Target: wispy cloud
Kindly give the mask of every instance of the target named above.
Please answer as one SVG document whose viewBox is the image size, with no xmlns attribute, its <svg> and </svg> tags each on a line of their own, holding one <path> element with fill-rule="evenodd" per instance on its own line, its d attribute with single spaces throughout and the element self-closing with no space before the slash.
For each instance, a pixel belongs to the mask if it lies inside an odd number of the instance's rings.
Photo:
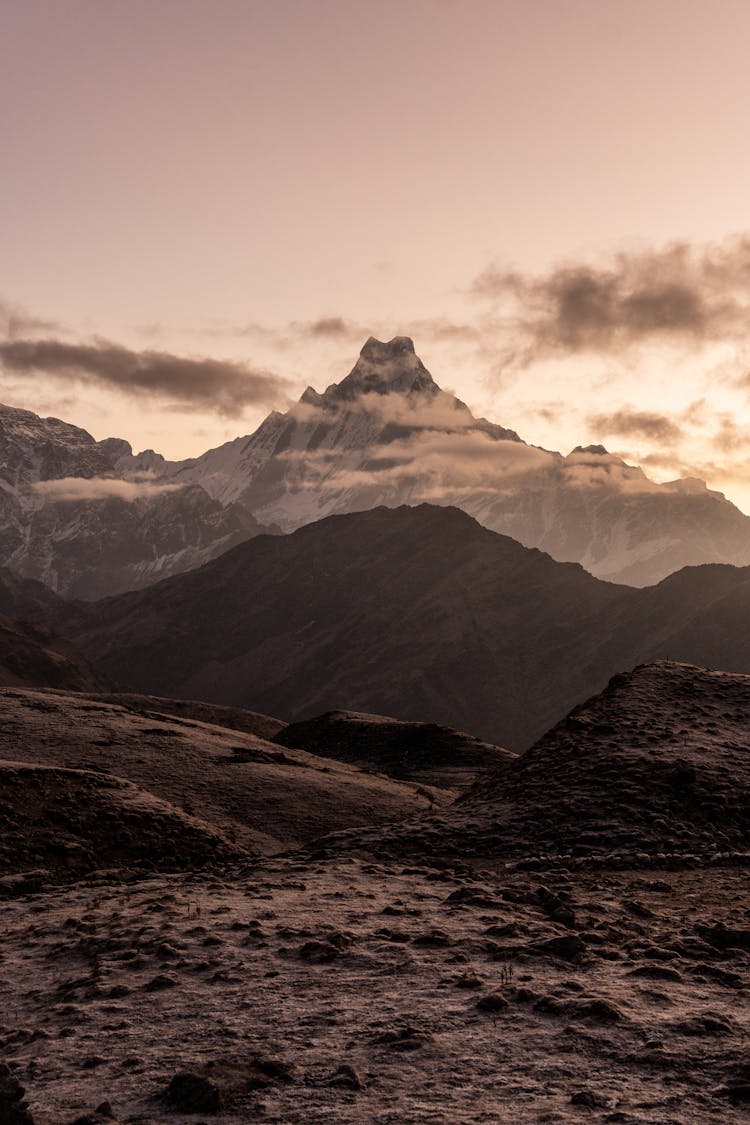
<svg viewBox="0 0 750 1125">
<path fill-rule="evenodd" d="M 283 403 L 290 388 L 289 381 L 266 371 L 256 370 L 240 362 L 179 356 L 168 352 L 152 350 L 137 351 L 100 339 L 87 343 L 70 343 L 57 339 L 22 339 L 10 338 L 0 342 L 0 364 L 16 375 L 29 376 L 40 374 L 68 382 L 72 380 L 118 390 L 129 395 L 150 395 L 188 406 L 199 406 L 226 417 L 238 417 L 247 406 L 271 407 Z"/>
<path fill-rule="evenodd" d="M 32 486 L 33 491 L 48 500 L 61 502 L 82 501 L 99 501 L 111 499 L 118 499 L 129 503 L 141 499 L 151 499 L 163 494 L 179 490 L 183 485 L 154 483 L 148 480 L 122 480 L 94 477 L 96 478 L 66 478 L 36 482 Z"/>
</svg>

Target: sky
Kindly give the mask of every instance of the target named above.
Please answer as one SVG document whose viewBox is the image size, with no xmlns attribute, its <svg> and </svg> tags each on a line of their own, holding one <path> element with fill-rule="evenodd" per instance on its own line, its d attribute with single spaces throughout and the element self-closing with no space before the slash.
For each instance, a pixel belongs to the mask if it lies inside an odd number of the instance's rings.
<svg viewBox="0 0 750 1125">
<path fill-rule="evenodd" d="M 99 438 L 115 435 L 173 457 L 191 456 L 254 428 L 271 408 L 282 409 L 310 384 L 320 390 L 348 374 L 367 336 L 409 335 L 438 384 L 530 442 L 566 453 L 577 444 L 602 443 L 660 480 L 699 475 L 750 514 L 750 212 L 750 152 L 746 143 L 749 80 L 750 5 L 744 0 L 195 0 L 0 0 L 0 401 L 77 423 Z"/>
</svg>

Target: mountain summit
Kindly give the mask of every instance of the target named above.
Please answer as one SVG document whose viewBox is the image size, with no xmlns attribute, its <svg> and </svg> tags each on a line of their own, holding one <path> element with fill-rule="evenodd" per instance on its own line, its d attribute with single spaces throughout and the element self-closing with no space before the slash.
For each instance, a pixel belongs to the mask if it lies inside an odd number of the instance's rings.
<svg viewBox="0 0 750 1125">
<path fill-rule="evenodd" d="M 386 343 L 371 337 L 365 343 L 356 364 L 348 376 L 338 384 L 330 386 L 325 394 L 338 399 L 351 399 L 363 394 L 375 393 L 381 395 L 394 393 L 405 394 L 438 394 L 440 389 L 415 352 L 412 338 L 398 335 Z"/>
</svg>

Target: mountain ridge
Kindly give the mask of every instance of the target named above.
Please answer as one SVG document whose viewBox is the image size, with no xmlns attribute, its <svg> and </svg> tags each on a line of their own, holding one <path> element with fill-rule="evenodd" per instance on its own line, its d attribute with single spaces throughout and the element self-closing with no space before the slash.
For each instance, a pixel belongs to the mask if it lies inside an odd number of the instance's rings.
<svg viewBox="0 0 750 1125">
<path fill-rule="evenodd" d="M 461 510 L 425 505 L 333 516 L 283 537 L 258 536 L 194 571 L 169 578 L 149 588 L 94 603 L 40 607 L 38 618 L 72 641 L 104 676 L 130 691 L 241 707 L 295 721 L 341 709 L 454 728 L 513 751 L 523 750 L 573 706 L 604 686 L 611 675 L 633 665 L 665 656 L 750 673 L 750 645 L 746 639 L 750 607 L 750 568 L 699 567 L 668 577 L 660 585 L 641 590 L 596 579 L 576 563 L 563 563 L 485 528 Z M 731 624 L 722 639 L 710 625 L 717 604 Z"/>
<path fill-rule="evenodd" d="M 525 443 L 514 430 L 475 416 L 457 396 L 441 389 L 421 362 L 409 337 L 399 336 L 385 343 L 370 336 L 348 376 L 320 392 L 309 386 L 286 413 L 272 412 L 253 433 L 181 462 L 156 461 L 152 452 L 126 459 L 131 470 L 152 470 L 164 481 L 197 483 L 222 504 L 237 503 L 251 511 L 261 523 L 278 525 L 285 533 L 329 515 L 376 507 L 429 502 L 461 507 L 490 529 L 512 536 L 524 545 L 539 547 L 560 561 L 577 561 L 597 577 L 638 586 L 650 585 L 685 565 L 711 562 L 750 563 L 750 518 L 700 480 L 684 479 L 658 484 L 599 444 L 580 444 L 565 456 Z"/>
</svg>

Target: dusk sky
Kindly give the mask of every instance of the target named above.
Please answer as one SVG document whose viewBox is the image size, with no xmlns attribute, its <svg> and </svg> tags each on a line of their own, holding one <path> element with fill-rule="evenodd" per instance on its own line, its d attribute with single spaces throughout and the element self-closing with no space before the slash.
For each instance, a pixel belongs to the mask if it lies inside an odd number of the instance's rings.
<svg viewBox="0 0 750 1125">
<path fill-rule="evenodd" d="M 0 249 L 0 401 L 82 424 L 98 438 L 115 435 L 174 457 L 190 456 L 254 428 L 269 409 L 346 376 L 367 336 L 409 335 L 437 382 L 528 441 L 567 453 L 577 443 L 603 442 L 659 479 L 700 475 L 750 513 L 750 158 L 746 141 L 750 86 L 750 3 L 742 0 L 199 0 L 0 0 Z"/>
</svg>

